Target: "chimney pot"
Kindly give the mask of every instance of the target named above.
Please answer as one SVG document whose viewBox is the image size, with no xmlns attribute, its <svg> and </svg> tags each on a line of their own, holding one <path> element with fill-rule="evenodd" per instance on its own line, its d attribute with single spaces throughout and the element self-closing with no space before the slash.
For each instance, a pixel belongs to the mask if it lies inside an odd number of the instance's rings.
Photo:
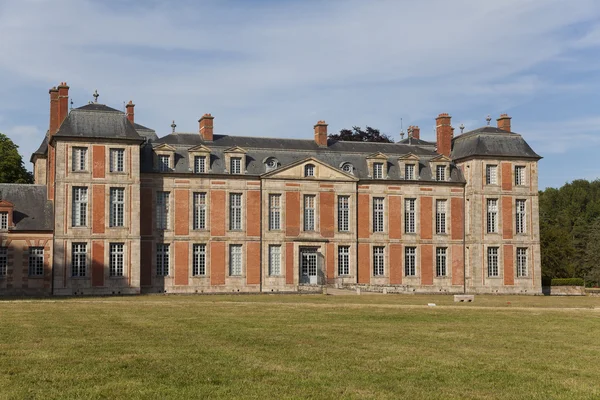
<svg viewBox="0 0 600 400">
<path fill-rule="evenodd" d="M 447 113 L 441 113 L 436 119 L 437 152 L 446 156 L 449 157 L 451 152 L 453 132 L 453 129 L 451 125 L 451 116 Z"/>
<path fill-rule="evenodd" d="M 213 141 L 213 132 L 214 124 L 213 126 L 214 117 L 209 113 L 205 113 L 199 120 L 199 132 L 203 140 L 209 141 Z"/>
<path fill-rule="evenodd" d="M 497 127 L 502 130 L 509 132 L 511 132 L 511 118 L 508 114 L 504 113 L 500 115 L 500 116 L 497 120 Z"/>
<path fill-rule="evenodd" d="M 126 105 L 126 115 L 128 120 L 133 124 L 134 124 L 134 111 L 135 103 L 134 105 L 131 99 Z"/>
<path fill-rule="evenodd" d="M 315 141 L 318 145 L 323 147 L 327 147 L 327 128 L 328 124 L 323 120 L 319 120 L 314 126 L 314 131 Z"/>
<path fill-rule="evenodd" d="M 420 139 L 420 128 L 417 126 L 412 126 L 412 138 L 419 139 Z"/>
<path fill-rule="evenodd" d="M 58 87 L 58 106 L 57 115 L 58 113 L 56 131 L 59 129 L 62 123 L 68 114 L 68 102 L 69 96 L 68 98 L 69 87 L 66 82 L 62 82 Z"/>
</svg>

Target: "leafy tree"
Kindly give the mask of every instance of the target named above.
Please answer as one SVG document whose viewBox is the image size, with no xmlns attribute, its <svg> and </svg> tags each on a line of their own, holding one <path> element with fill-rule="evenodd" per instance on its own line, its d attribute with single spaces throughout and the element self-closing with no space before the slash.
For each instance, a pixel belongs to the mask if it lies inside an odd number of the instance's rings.
<svg viewBox="0 0 600 400">
<path fill-rule="evenodd" d="M 18 146 L 9 138 L 0 132 L 0 183 L 33 183 L 33 177 L 31 173 L 26 170 L 21 156 L 18 151 Z"/>
<path fill-rule="evenodd" d="M 361 127 L 353 126 L 352 129 L 343 129 L 337 134 L 330 134 L 328 139 L 335 141 L 350 141 L 373 142 L 379 142 L 394 143 L 393 139 L 382 133 L 377 129 L 372 128 L 367 125 L 364 131 Z"/>
</svg>

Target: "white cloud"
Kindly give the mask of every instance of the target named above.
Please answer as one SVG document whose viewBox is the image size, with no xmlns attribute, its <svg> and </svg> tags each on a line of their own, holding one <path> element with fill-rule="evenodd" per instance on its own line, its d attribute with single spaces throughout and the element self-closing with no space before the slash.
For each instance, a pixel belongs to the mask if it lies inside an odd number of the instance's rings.
<svg viewBox="0 0 600 400">
<path fill-rule="evenodd" d="M 591 147 L 600 145 L 600 115 L 595 115 L 574 119 L 559 121 L 552 121 L 530 124 L 524 127 L 527 134 L 526 139 L 539 154 L 560 154 L 576 149 L 588 149 Z"/>
</svg>

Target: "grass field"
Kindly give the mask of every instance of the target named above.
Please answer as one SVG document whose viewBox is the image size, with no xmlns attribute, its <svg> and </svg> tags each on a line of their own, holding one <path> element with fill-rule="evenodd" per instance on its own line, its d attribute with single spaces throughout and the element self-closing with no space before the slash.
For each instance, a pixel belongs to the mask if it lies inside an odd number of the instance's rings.
<svg viewBox="0 0 600 400">
<path fill-rule="evenodd" d="M 509 399 L 600 399 L 600 297 L 553 297 L 477 296 L 475 304 L 453 304 L 451 296 L 410 296 L 388 295 L 338 296 L 308 295 L 248 295 L 240 296 L 152 296 L 0 301 L 0 399 L 132 398 L 274 398 Z"/>
</svg>

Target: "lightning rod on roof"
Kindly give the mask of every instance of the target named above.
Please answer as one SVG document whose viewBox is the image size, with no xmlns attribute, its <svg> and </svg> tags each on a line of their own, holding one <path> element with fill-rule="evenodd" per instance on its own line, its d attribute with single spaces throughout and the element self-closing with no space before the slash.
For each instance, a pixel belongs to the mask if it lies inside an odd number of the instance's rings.
<svg viewBox="0 0 600 400">
<path fill-rule="evenodd" d="M 98 98 L 100 95 L 98 93 L 97 89 L 96 89 L 93 95 L 94 99 L 94 103 L 97 103 L 98 102 Z"/>
<path fill-rule="evenodd" d="M 175 131 L 176 125 L 174 120 L 173 119 L 171 126 L 173 134 L 174 132 L 175 134 Z"/>
<path fill-rule="evenodd" d="M 461 132 L 461 134 L 462 134 L 465 128 L 464 124 L 462 122 L 459 127 L 459 128 Z"/>
<path fill-rule="evenodd" d="M 488 116 L 486 118 L 487 125 L 489 126 L 491 121 L 492 120 L 491 115 L 488 114 Z"/>
</svg>

